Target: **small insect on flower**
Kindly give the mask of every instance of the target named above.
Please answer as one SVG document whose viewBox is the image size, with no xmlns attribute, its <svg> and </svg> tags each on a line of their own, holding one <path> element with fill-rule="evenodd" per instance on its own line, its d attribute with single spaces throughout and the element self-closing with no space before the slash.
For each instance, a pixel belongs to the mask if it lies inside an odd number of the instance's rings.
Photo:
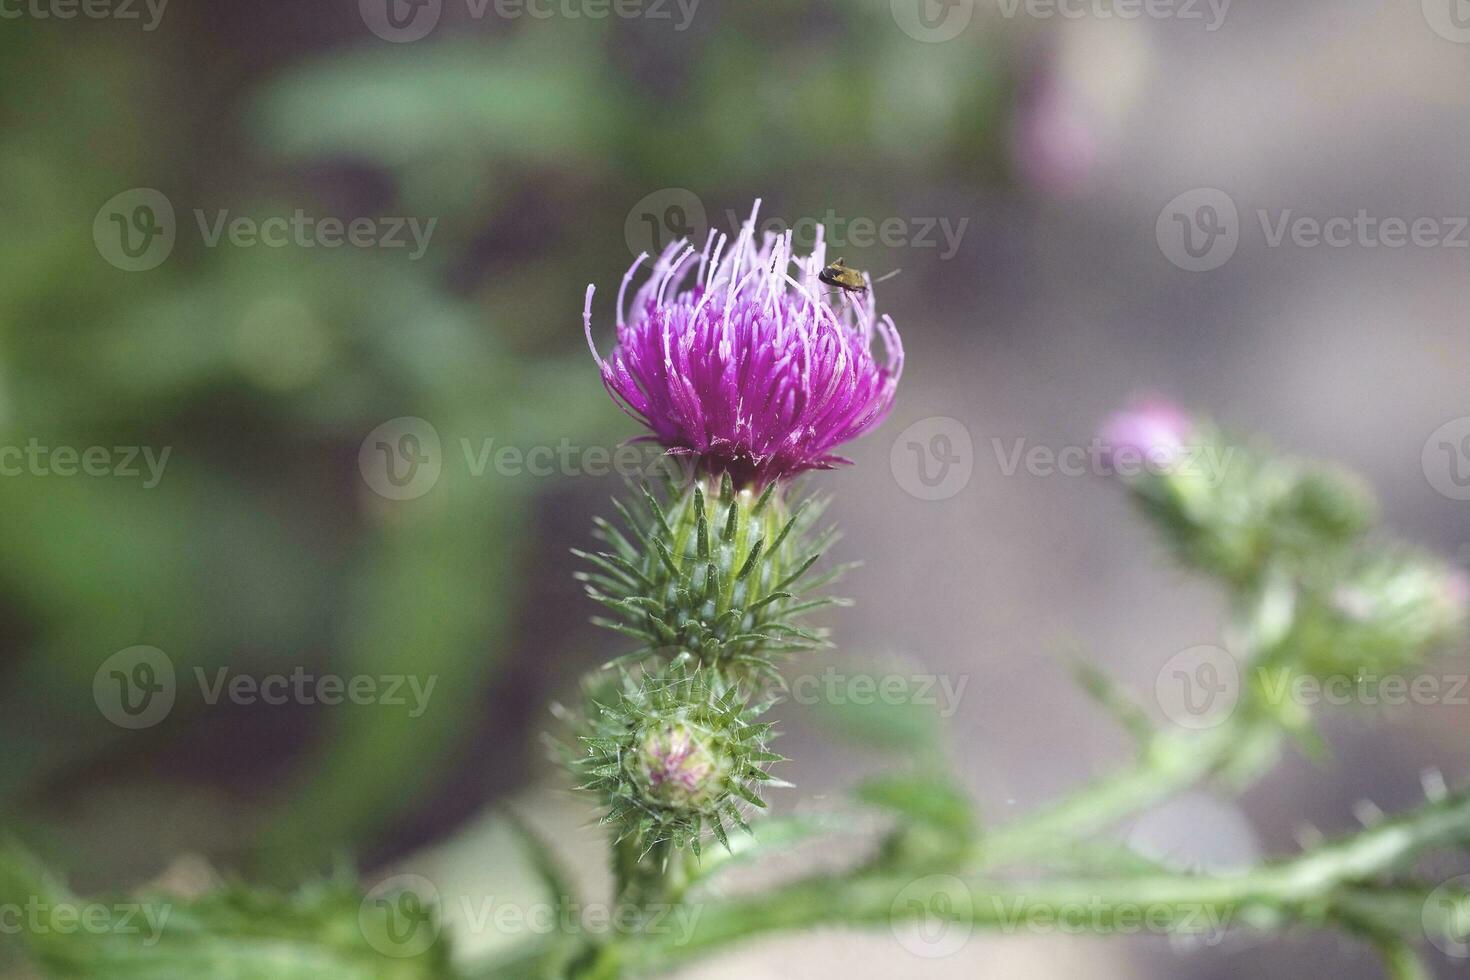
<svg viewBox="0 0 1470 980">
<path fill-rule="evenodd" d="M 863 273 L 847 266 L 843 258 L 839 257 L 819 271 L 818 277 L 820 281 L 828 285 L 850 292 L 865 292 L 868 288 L 868 282 Z"/>
</svg>

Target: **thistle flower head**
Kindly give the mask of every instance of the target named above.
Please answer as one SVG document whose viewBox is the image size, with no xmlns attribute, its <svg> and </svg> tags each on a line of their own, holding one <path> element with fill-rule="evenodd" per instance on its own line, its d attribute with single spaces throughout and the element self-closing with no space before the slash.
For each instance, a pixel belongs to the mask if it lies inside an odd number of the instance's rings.
<svg viewBox="0 0 1470 980">
<path fill-rule="evenodd" d="M 791 231 L 754 241 L 757 204 L 734 242 L 711 231 L 701 251 L 682 239 L 665 249 L 624 313 L 627 288 L 645 256 L 641 255 L 624 278 L 617 301 L 617 347 L 608 359 L 602 359 L 591 336 L 592 285 L 588 287 L 583 315 L 587 339 L 612 398 L 672 453 L 694 456 L 701 468 L 715 474 L 730 473 L 738 486 L 760 485 L 810 469 L 825 469 L 846 461 L 831 450 L 879 425 L 891 409 L 903 362 L 901 341 L 891 319 L 875 314 L 872 288 L 831 298 L 818 276 L 828 260 L 820 233 L 810 256 L 793 256 Z M 883 340 L 884 356 L 881 365 L 872 350 L 875 334 Z"/>
</svg>

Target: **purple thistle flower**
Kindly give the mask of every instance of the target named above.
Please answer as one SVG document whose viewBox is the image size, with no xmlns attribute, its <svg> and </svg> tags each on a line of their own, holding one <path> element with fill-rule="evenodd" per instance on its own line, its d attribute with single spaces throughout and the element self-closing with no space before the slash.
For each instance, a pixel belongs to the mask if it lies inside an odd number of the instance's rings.
<svg viewBox="0 0 1470 980">
<path fill-rule="evenodd" d="M 730 474 L 737 484 L 758 486 L 811 469 L 826 469 L 847 461 L 830 450 L 878 426 L 891 410 L 903 362 L 902 344 L 891 318 L 875 316 L 872 288 L 828 300 L 829 288 L 817 280 L 827 258 L 820 232 L 809 257 L 792 255 L 792 233 L 767 233 L 759 246 L 753 241 L 759 200 L 733 243 L 711 231 L 701 252 L 682 239 L 665 249 L 624 315 L 624 296 L 643 254 L 624 277 L 617 301 L 617 348 L 605 361 L 592 340 L 590 284 L 586 294 L 584 321 L 588 342 L 613 399 L 672 454 L 693 455 L 702 470 Z M 871 350 L 875 333 L 882 337 L 886 357 L 880 366 Z"/>
</svg>

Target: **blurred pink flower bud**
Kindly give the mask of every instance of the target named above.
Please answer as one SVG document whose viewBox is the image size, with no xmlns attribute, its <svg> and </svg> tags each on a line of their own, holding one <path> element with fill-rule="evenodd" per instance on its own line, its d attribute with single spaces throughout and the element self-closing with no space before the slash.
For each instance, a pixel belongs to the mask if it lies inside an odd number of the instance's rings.
<svg viewBox="0 0 1470 980">
<path fill-rule="evenodd" d="M 1194 423 L 1184 411 L 1168 400 L 1153 396 L 1135 400 L 1129 407 L 1109 417 L 1100 430 L 1099 437 L 1107 462 L 1118 472 L 1136 471 L 1142 464 L 1154 469 L 1164 469 L 1179 459 L 1194 431 Z"/>
<path fill-rule="evenodd" d="M 1470 576 L 1462 569 L 1454 569 L 1447 574 L 1442 585 L 1442 599 L 1445 605 L 1457 619 L 1463 619 L 1470 608 Z"/>
<path fill-rule="evenodd" d="M 1062 195 L 1074 192 L 1084 186 L 1095 169 L 1099 154 L 1099 141 L 1085 104 L 1056 73 L 1048 69 L 1040 73 L 1020 100 L 1013 115 L 1010 145 L 1013 166 L 1026 183 L 1046 193 Z"/>
</svg>

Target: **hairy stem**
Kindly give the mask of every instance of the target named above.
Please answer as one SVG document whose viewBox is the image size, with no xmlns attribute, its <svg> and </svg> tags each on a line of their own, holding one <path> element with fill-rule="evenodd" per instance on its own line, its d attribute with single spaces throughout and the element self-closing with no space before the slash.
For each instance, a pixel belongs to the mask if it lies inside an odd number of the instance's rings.
<svg viewBox="0 0 1470 980">
<path fill-rule="evenodd" d="M 1042 921 L 1054 932 L 1071 917 L 1093 934 L 1140 930 L 1172 931 L 1240 925 L 1274 931 L 1296 923 L 1320 927 L 1346 923 L 1346 908 L 1357 921 L 1390 918 L 1400 896 L 1372 885 L 1370 880 L 1396 870 L 1425 848 L 1457 843 L 1470 834 L 1470 794 L 1459 794 L 1293 859 L 1268 863 L 1246 873 L 1224 876 L 1164 874 L 1009 882 L 974 874 L 914 876 L 868 872 L 807 877 L 763 895 L 725 900 L 704 905 L 691 931 L 643 935 L 624 951 L 623 963 L 646 969 L 669 966 L 759 934 L 829 924 L 871 925 L 933 917 L 1006 932 L 1025 930 Z M 1413 952 L 1389 934 L 1369 936 L 1384 953 L 1396 976 L 1415 977 Z"/>
</svg>

